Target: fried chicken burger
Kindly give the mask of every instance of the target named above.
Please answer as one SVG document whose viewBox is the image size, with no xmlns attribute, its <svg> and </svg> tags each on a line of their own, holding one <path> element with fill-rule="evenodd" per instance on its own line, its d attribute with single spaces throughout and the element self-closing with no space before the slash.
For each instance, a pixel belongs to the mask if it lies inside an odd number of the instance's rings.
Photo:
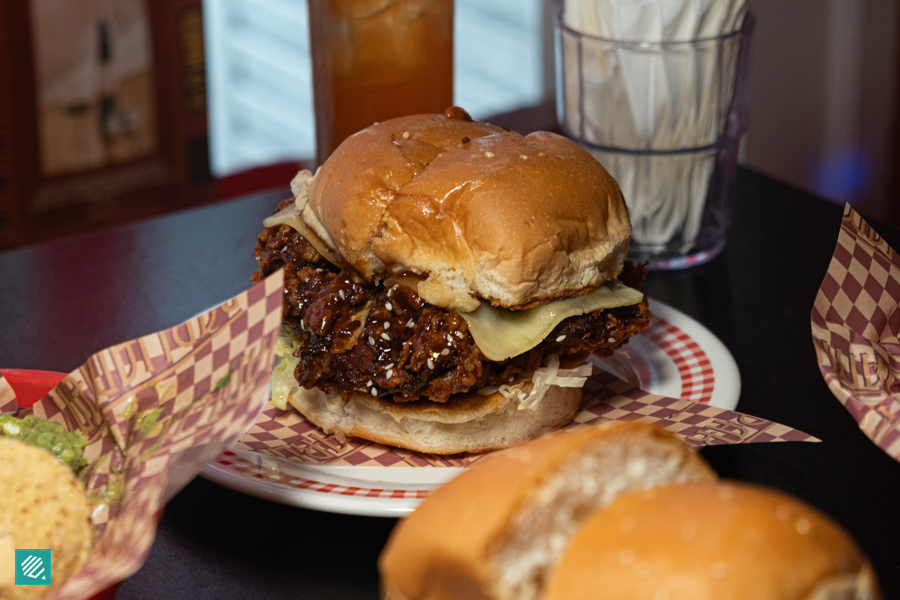
<svg viewBox="0 0 900 600">
<path fill-rule="evenodd" d="M 625 260 L 631 228 L 618 185 L 599 163 L 573 141 L 548 132 L 523 135 L 472 119 L 464 110 L 453 106 L 443 114 L 413 115 L 376 124 L 348 138 L 314 175 L 304 170 L 292 182 L 293 199 L 281 203 L 258 238 L 256 283 L 279 268 L 285 268 L 284 323 L 279 350 L 282 360 L 273 373 L 273 403 L 284 407 L 289 403 L 324 431 L 429 453 L 473 452 L 509 446 L 568 424 L 580 409 L 581 389 L 591 365 L 581 364 L 591 353 L 608 357 L 648 323 L 649 312 L 641 289 L 646 270 Z"/>
</svg>

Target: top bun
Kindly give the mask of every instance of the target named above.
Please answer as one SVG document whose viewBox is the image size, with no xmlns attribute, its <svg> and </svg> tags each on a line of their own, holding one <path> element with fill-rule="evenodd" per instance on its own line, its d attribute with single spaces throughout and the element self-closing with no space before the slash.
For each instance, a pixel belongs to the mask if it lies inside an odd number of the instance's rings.
<svg viewBox="0 0 900 600">
<path fill-rule="evenodd" d="M 823 513 L 781 492 L 743 484 L 689 483 L 623 495 L 604 510 L 595 514 L 578 532 L 548 584 L 544 600 L 578 600 L 594 598 L 692 600 L 748 599 L 787 600 L 874 600 L 880 597 L 872 568 L 851 537 Z"/>
<path fill-rule="evenodd" d="M 474 120 L 461 108 L 451 107 L 443 114 L 414 115 L 378 123 L 351 136 L 327 160 L 309 186 L 308 201 L 297 197 L 303 219 L 341 258 L 372 282 L 407 272 L 428 278 L 419 285 L 419 294 L 427 301 L 447 309 L 474 310 L 478 297 L 507 308 L 523 308 L 588 292 L 618 275 L 622 268 L 631 230 L 627 210 L 616 182 L 590 154 L 565 137 L 541 131 L 525 136 Z"/>
</svg>

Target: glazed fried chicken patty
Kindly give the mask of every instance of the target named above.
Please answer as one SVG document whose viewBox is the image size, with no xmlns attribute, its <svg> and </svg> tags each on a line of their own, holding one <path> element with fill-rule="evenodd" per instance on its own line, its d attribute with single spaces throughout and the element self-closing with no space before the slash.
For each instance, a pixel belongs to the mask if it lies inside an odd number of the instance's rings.
<svg viewBox="0 0 900 600">
<path fill-rule="evenodd" d="M 296 347 L 294 354 L 300 361 L 293 375 L 304 388 L 318 387 L 326 392 L 339 391 L 346 398 L 351 391 L 391 397 L 396 403 L 424 399 L 445 403 L 452 394 L 503 384 L 535 372 L 549 355 L 558 355 L 563 366 L 578 364 L 591 352 L 607 357 L 649 323 L 646 299 L 636 305 L 598 311 L 565 319 L 535 348 L 502 362 L 489 361 L 477 347 L 462 316 L 427 303 L 411 288 L 403 285 L 375 286 L 361 282 L 324 259 L 298 232 L 286 225 L 268 228 L 259 235 L 255 253 L 260 267 L 252 276 L 254 284 L 284 266 L 285 289 L 283 319 L 292 328 Z M 629 286 L 641 291 L 646 268 L 627 261 L 619 279 Z"/>
</svg>

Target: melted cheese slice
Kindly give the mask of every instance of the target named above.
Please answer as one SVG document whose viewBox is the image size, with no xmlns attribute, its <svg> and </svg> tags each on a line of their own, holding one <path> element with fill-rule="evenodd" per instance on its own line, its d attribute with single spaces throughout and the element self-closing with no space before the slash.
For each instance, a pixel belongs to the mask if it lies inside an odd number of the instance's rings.
<svg viewBox="0 0 900 600">
<path fill-rule="evenodd" d="M 362 277 L 352 266 L 345 263 L 333 252 L 327 246 L 317 235 L 302 219 L 300 211 L 294 203 L 264 220 L 263 223 L 265 227 L 271 227 L 286 224 L 296 231 L 310 243 L 317 252 L 338 268 L 347 272 L 356 283 L 361 283 L 365 281 Z"/>
<path fill-rule="evenodd" d="M 291 204 L 263 221 L 264 227 L 270 227 L 285 224 L 290 226 L 302 236 L 325 258 L 337 266 L 341 266 L 336 256 L 308 226 L 303 221 L 299 210 L 295 204 Z"/>
<path fill-rule="evenodd" d="M 483 354 L 492 361 L 501 361 L 521 354 L 535 347 L 543 341 L 560 322 L 567 318 L 599 310 L 637 304 L 643 299 L 643 294 L 619 281 L 613 281 L 605 284 L 592 293 L 562 300 L 524 310 L 513 311 L 495 307 L 484 301 L 474 312 L 457 313 L 467 321 L 471 335 Z"/>
</svg>

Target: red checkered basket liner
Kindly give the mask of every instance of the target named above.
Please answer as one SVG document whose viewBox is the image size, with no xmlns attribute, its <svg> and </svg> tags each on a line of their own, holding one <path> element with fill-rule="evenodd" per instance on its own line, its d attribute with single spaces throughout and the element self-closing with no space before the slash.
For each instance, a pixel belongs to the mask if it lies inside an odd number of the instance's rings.
<svg viewBox="0 0 900 600">
<path fill-rule="evenodd" d="M 900 257 L 871 226 L 847 204 L 845 209 L 834 254 L 815 301 L 811 316 L 812 333 L 820 370 L 830 390 L 851 414 L 867 437 L 896 460 L 900 460 L 900 333 Z"/>
<path fill-rule="evenodd" d="M 88 464 L 79 475 L 85 485 L 85 493 L 95 506 L 91 516 L 95 538 L 90 555 L 80 571 L 47 596 L 54 600 L 83 600 L 136 572 L 145 560 L 153 541 L 160 507 L 203 468 L 206 462 L 231 444 L 253 423 L 266 403 L 274 348 L 280 326 L 283 290 L 283 272 L 277 272 L 263 282 L 211 310 L 172 328 L 111 347 L 95 354 L 30 409 L 19 411 L 11 386 L 0 376 L 0 409 L 21 416 L 30 412 L 84 433 L 89 442 L 84 451 Z"/>
</svg>

